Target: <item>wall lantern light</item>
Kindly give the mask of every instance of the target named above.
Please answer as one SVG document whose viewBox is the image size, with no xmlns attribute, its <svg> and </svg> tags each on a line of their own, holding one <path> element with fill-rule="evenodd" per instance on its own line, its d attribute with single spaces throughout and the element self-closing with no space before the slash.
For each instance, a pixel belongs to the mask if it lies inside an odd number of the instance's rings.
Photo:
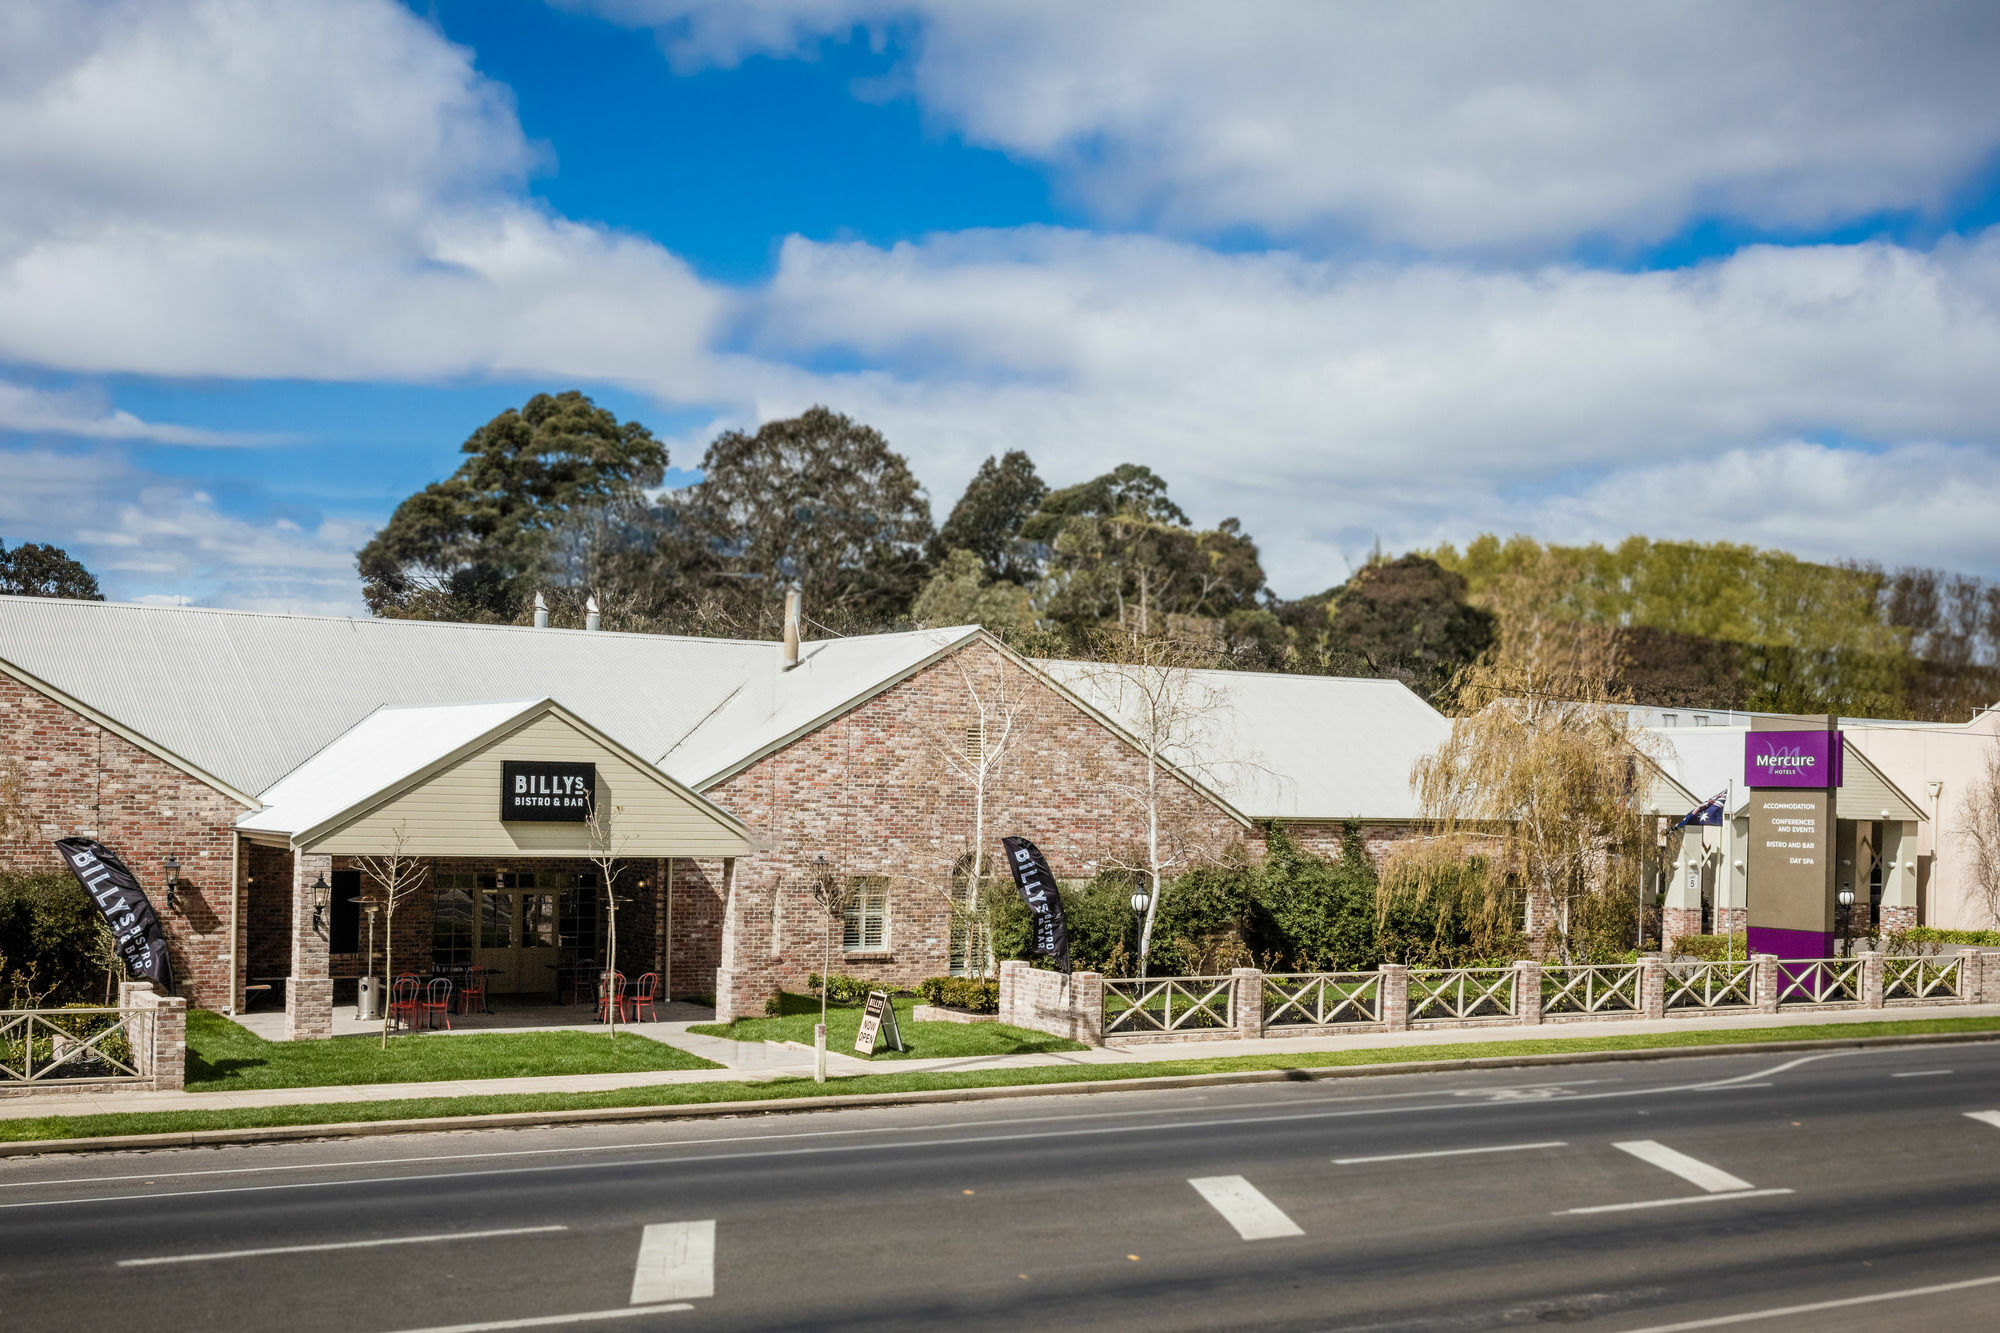
<svg viewBox="0 0 2000 1333">
<path fill-rule="evenodd" d="M 176 895 L 179 882 L 180 863 L 177 858 L 170 853 L 163 862 L 166 888 L 166 904 L 169 910 L 176 908 Z"/>
<path fill-rule="evenodd" d="M 322 872 L 310 888 L 313 911 L 312 928 L 316 931 L 322 928 L 326 912 L 330 902 L 330 889 Z"/>
</svg>

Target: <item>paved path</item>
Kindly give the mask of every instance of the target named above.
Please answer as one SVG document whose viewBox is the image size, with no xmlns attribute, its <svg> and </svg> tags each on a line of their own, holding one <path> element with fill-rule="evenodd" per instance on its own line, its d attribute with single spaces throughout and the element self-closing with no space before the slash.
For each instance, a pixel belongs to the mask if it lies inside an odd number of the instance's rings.
<svg viewBox="0 0 2000 1333">
<path fill-rule="evenodd" d="M 669 1044 L 725 1066 L 715 1070 L 649 1071 L 233 1091 L 181 1092 L 128 1092 L 0 1098 L 0 1119 L 145 1111 L 183 1111 L 484 1095 L 594 1092 L 672 1084 L 812 1077 L 812 1051 L 765 1042 L 738 1042 L 690 1033 L 692 1023 L 706 1020 L 706 1012 L 678 1004 L 700 1016 L 625 1025 L 620 1031 Z M 1698 1019 L 1632 1020 L 1323 1036 L 1162 1043 L 1070 1052 L 873 1061 L 829 1051 L 829 1073 L 837 1077 L 873 1072 L 954 1071 L 1060 1065 L 1117 1065 L 1170 1060 L 1532 1040 L 1571 1040 L 1614 1035 L 1753 1027 L 1804 1029 L 1838 1023 L 2000 1016 L 2000 1005 L 1941 1005 L 1769 1015 L 1751 1012 Z M 586 1020 L 568 1026 L 601 1034 L 604 1029 Z"/>
<path fill-rule="evenodd" d="M 1361 1084 L 1302 1082 L 719 1119 L 0 1160 L 0 1301 L 6 1327 L 49 1332 L 152 1326 L 316 1333 L 747 1330 L 1177 1330 L 1246 1329 L 1501 1330 L 1574 1323 L 1611 1333 L 1742 1327 L 1760 1333 L 1991 1328 L 2000 1285 L 2000 1043 L 1787 1054 L 1718 1053 L 1636 1064 L 1390 1075 Z"/>
</svg>

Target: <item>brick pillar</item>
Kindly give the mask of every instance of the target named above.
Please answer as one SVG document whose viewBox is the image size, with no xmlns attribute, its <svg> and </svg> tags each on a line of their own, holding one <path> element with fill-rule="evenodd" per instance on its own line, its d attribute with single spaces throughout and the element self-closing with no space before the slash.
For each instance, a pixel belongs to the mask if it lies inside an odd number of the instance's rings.
<svg viewBox="0 0 2000 1333">
<path fill-rule="evenodd" d="M 1380 996 L 1381 1016 L 1385 1029 L 1392 1031 L 1408 1030 L 1410 1022 L 1409 1012 L 1408 967 L 1402 964 L 1384 963 L 1380 969 Z"/>
<path fill-rule="evenodd" d="M 1016 998 L 1020 980 L 1020 971 L 1028 965 L 1020 960 L 1004 960 L 999 963 L 998 1002 L 997 1013 L 1000 1023 L 1011 1026 L 1021 1026 L 1016 1020 Z"/>
<path fill-rule="evenodd" d="M 1665 962 L 1663 956 L 1656 954 L 1646 954 L 1639 958 L 1639 1011 L 1642 1017 L 1649 1019 L 1665 1018 Z"/>
<path fill-rule="evenodd" d="M 1263 971 L 1253 968 L 1237 968 L 1232 970 L 1233 986 L 1233 1009 L 1236 1033 L 1239 1038 L 1261 1038 L 1263 1029 Z"/>
<path fill-rule="evenodd" d="M 1072 1039 L 1094 1046 L 1103 1046 L 1103 976 L 1094 972 L 1075 972 L 1070 977 L 1073 1020 Z"/>
<path fill-rule="evenodd" d="M 1514 1005 L 1516 1021 L 1524 1025 L 1539 1025 L 1542 1021 L 1542 968 L 1539 962 L 1532 960 L 1517 960 L 1514 964 Z"/>
<path fill-rule="evenodd" d="M 152 1044 L 152 1085 L 155 1090 L 185 1090 L 187 1001 L 180 997 L 157 997 L 154 1005 Z"/>
<path fill-rule="evenodd" d="M 132 1015 L 126 1029 L 133 1053 L 133 1067 L 140 1076 L 153 1075 L 152 1056 L 153 1046 L 151 1035 L 157 1016 L 154 1010 L 157 997 L 154 983 L 147 981 L 119 980 L 116 1004 L 122 1015 Z"/>
<path fill-rule="evenodd" d="M 1778 960 L 1774 954 L 1758 954 L 1753 956 L 1756 971 L 1754 983 L 1758 1010 L 1764 1013 L 1778 1013 L 1778 995 L 1779 977 Z"/>
<path fill-rule="evenodd" d="M 1860 986 L 1860 999 L 1863 1008 L 1880 1009 L 1885 1006 L 1885 974 L 1884 955 L 1878 951 L 1863 951 L 1858 956 L 1861 963 Z"/>
<path fill-rule="evenodd" d="M 332 856 L 297 853 L 293 857 L 291 974 L 286 986 L 286 1035 L 289 1040 L 328 1038 L 332 1032 L 332 983 L 329 971 L 327 929 L 324 919 L 316 930 L 313 923 L 312 884 L 323 874 L 331 884 Z"/>
<path fill-rule="evenodd" d="M 1988 960 L 1993 956 L 1974 948 L 1959 950 L 1962 961 L 1962 993 L 1968 1002 L 1976 1003 L 2000 1001 L 2000 967 L 1988 966 Z"/>
</svg>

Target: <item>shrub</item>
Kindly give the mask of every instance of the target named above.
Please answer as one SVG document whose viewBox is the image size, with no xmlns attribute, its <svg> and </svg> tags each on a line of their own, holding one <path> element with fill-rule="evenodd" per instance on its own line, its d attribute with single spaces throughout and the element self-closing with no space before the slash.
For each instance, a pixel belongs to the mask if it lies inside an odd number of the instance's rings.
<svg viewBox="0 0 2000 1333">
<path fill-rule="evenodd" d="M 872 982 L 844 974 L 829 974 L 825 979 L 826 1000 L 829 1005 L 844 1006 L 864 1004 L 871 990 L 882 988 Z M 808 991 L 816 997 L 822 989 L 822 977 L 816 973 L 809 973 L 807 981 Z"/>
<path fill-rule="evenodd" d="M 997 981 L 966 977 L 940 976 L 926 979 L 918 984 L 917 994 L 930 1004 L 983 1014 L 999 1012 L 999 987 Z"/>
<path fill-rule="evenodd" d="M 1732 957 L 1737 960 L 1747 960 L 1749 956 L 1745 934 L 1737 933 L 1732 936 L 1718 935 L 1691 935 L 1677 938 L 1672 949 L 1672 955 L 1706 961 L 1720 961 Z"/>
<path fill-rule="evenodd" d="M 74 878 L 63 871 L 32 873 L 0 872 L 0 1006 L 22 1008 L 86 1003 L 103 1004 L 124 970 L 113 951 L 110 933 Z"/>
<path fill-rule="evenodd" d="M 1376 935 L 1377 872 L 1356 820 L 1344 826 L 1340 859 L 1335 862 L 1300 849 L 1281 825 L 1272 825 L 1266 832 L 1267 857 L 1257 866 L 1253 890 L 1261 915 L 1255 922 L 1261 955 L 1271 963 L 1301 971 L 1363 970 L 1375 967 L 1381 960 Z"/>
<path fill-rule="evenodd" d="M 1114 976 L 1130 975 L 1130 953 L 1136 943 L 1136 925 L 1128 902 L 1135 882 L 1129 874 L 1112 870 L 1087 881 L 1058 884 L 1058 893 L 1064 907 L 1073 967 Z M 995 958 L 1024 959 L 1031 957 L 1031 918 L 1025 905 L 1010 885 L 1006 891 L 992 893 L 988 900 Z"/>
<path fill-rule="evenodd" d="M 785 1004 L 783 992 L 774 992 L 767 996 L 764 1006 L 765 1017 L 782 1017 L 785 1012 Z"/>
<path fill-rule="evenodd" d="M 1377 936 L 1382 959 L 1423 967 L 1474 966 L 1482 959 L 1524 957 L 1526 942 L 1519 933 L 1520 909 L 1519 892 L 1492 885 L 1490 862 L 1479 856 L 1445 862 L 1425 859 L 1420 853 L 1393 860 L 1380 899 Z"/>
<path fill-rule="evenodd" d="M 1909 944 L 1937 944 L 2000 947 L 2000 931 L 1986 930 L 1953 930 L 1924 926 L 1919 926 L 1897 935 L 1889 936 L 1891 940 Z"/>
</svg>

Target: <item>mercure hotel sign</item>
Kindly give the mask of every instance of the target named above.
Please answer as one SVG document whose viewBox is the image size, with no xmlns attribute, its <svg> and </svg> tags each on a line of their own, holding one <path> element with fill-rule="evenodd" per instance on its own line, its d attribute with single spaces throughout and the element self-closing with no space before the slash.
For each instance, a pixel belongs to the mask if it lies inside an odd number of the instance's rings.
<svg viewBox="0 0 2000 1333">
<path fill-rule="evenodd" d="M 1752 788 L 1796 788 L 1825 789 L 1840 786 L 1840 732 L 1827 730 L 1801 731 L 1751 731 L 1745 735 L 1745 786 Z"/>
<path fill-rule="evenodd" d="M 501 821 L 586 822 L 595 790 L 595 764 L 587 762 L 533 761 L 502 761 Z"/>
</svg>

